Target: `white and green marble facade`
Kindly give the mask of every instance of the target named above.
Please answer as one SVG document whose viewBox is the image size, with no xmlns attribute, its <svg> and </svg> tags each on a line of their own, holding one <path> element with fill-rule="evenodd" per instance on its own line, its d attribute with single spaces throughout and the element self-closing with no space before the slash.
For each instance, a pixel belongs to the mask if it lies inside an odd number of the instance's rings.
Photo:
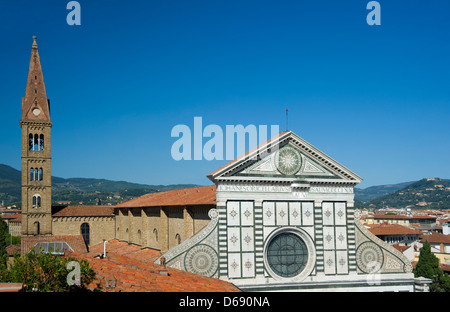
<svg viewBox="0 0 450 312">
<path fill-rule="evenodd" d="M 181 269 L 226 280 L 246 291 L 414 291 L 414 278 L 409 261 L 402 254 L 367 231 L 359 222 L 359 215 L 354 206 L 353 187 L 360 182 L 361 178 L 293 133 L 285 132 L 242 157 L 207 176 L 216 184 L 216 208 L 210 211 L 211 223 L 198 234 L 165 254 L 166 264 Z M 294 249 L 303 255 L 288 256 Z M 277 273 L 279 268 L 286 269 L 288 273 Z"/>
</svg>

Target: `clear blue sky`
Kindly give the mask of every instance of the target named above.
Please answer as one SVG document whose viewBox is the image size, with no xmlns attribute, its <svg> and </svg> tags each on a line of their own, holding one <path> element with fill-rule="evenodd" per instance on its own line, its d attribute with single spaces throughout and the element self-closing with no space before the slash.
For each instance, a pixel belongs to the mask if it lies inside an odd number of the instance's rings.
<svg viewBox="0 0 450 312">
<path fill-rule="evenodd" d="M 423 1 L 381 0 L 381 26 L 369 26 L 366 22 L 368 0 L 325 1 L 321 0 L 297 1 L 221 1 L 81 0 L 81 26 L 69 26 L 66 22 L 68 1 L 5 0 L 0 2 L 0 67 L 1 119 L 0 162 L 20 169 L 20 135 L 21 99 L 24 95 L 33 34 L 37 36 L 48 96 L 51 100 L 53 175 L 63 177 L 91 177 L 151 184 L 193 183 L 211 184 L 206 175 L 227 161 L 174 161 L 169 152 L 176 139 L 169 135 L 176 124 L 193 126 L 193 117 L 202 116 L 204 125 L 279 125 L 282 131 L 285 126 L 285 108 L 289 108 L 289 129 L 365 179 L 360 187 L 417 180 L 426 177 L 450 178 L 450 2 L 446 0 Z"/>
</svg>

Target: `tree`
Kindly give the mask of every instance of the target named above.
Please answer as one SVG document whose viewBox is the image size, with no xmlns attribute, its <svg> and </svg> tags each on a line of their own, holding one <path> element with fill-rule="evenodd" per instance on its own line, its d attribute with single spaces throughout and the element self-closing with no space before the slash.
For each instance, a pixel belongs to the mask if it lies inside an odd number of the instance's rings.
<svg viewBox="0 0 450 312">
<path fill-rule="evenodd" d="M 6 249 L 7 243 L 7 238 L 9 234 L 8 231 L 8 227 L 6 223 L 2 220 L 0 218 L 0 268 L 5 265 L 6 265 L 7 255 Z"/>
<path fill-rule="evenodd" d="M 450 292 L 450 277 L 444 273 L 442 269 L 439 266 L 439 260 L 431 251 L 431 246 L 429 242 L 425 241 L 419 255 L 419 260 L 414 271 L 415 278 L 420 276 L 431 279 L 433 282 L 430 286 L 430 290 L 433 292 Z"/>
<path fill-rule="evenodd" d="M 62 257 L 49 253 L 35 252 L 34 249 L 22 256 L 15 254 L 13 263 L 9 269 L 0 271 L 0 282 L 24 283 L 26 291 L 53 292 L 78 291 L 87 291 L 86 285 L 93 281 L 95 277 L 95 273 L 86 260 L 79 261 L 73 257 Z M 67 269 L 67 264 L 72 261 L 77 261 L 80 265 L 80 285 L 69 285 L 67 278 L 71 270 Z"/>
</svg>

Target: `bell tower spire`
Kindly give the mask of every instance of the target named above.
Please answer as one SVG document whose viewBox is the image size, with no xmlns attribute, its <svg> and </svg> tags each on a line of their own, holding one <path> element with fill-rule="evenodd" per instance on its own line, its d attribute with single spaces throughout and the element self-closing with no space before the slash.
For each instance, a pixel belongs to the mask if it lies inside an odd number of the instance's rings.
<svg viewBox="0 0 450 312">
<path fill-rule="evenodd" d="M 22 120 L 19 122 L 22 129 L 22 235 L 52 235 L 51 203 L 51 131 L 52 123 L 50 119 L 50 113 L 49 102 L 47 98 L 42 69 L 35 35 L 33 41 L 28 75 L 25 93 L 25 97 L 22 100 Z"/>
<path fill-rule="evenodd" d="M 22 100 L 22 120 L 33 120 L 50 121 L 50 111 L 49 102 L 47 98 L 42 69 L 36 40 L 36 36 L 33 36 L 33 40 L 31 56 L 26 89 L 25 96 Z"/>
</svg>

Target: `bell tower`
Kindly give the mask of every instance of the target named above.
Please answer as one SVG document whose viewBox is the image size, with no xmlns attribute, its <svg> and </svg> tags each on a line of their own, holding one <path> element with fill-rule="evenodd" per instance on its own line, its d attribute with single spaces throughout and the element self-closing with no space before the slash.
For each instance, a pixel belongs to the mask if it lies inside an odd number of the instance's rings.
<svg viewBox="0 0 450 312">
<path fill-rule="evenodd" d="M 52 235 L 52 226 L 51 207 L 52 203 L 51 196 L 51 131 L 52 123 L 50 119 L 50 105 L 46 93 L 42 69 L 35 36 L 33 36 L 33 41 L 28 75 L 25 93 L 25 97 L 22 100 L 22 117 L 20 124 L 22 132 L 22 235 Z"/>
</svg>

